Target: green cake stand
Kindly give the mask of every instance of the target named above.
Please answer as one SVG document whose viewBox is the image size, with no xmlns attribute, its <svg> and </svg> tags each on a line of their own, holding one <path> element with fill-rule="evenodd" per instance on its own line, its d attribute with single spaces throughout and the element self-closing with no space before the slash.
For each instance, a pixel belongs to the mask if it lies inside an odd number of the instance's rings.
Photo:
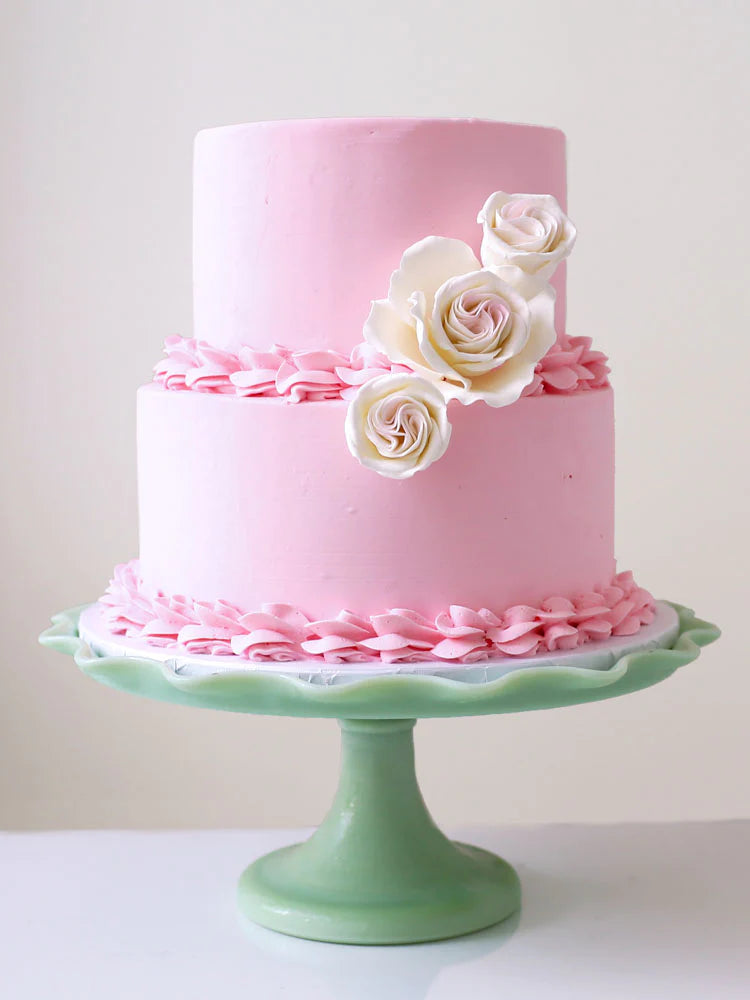
<svg viewBox="0 0 750 1000">
<path fill-rule="evenodd" d="M 307 842 L 278 850 L 252 863 L 239 881 L 239 905 L 243 915 L 264 926 L 293 936 L 328 942 L 359 944 L 405 944 L 456 937 L 496 924 L 519 910 L 521 895 L 518 877 L 509 863 L 484 850 L 448 839 L 433 822 L 422 799 L 415 774 L 413 732 L 417 718 L 511 713 L 573 705 L 626 694 L 654 685 L 697 658 L 701 648 L 719 637 L 719 630 L 682 606 L 659 603 L 656 623 L 630 639 L 520 663 L 507 659 L 462 667 L 437 664 L 368 671 L 368 666 L 314 669 L 308 664 L 285 665 L 280 671 L 208 657 L 179 657 L 105 634 L 97 622 L 95 605 L 59 613 L 40 638 L 41 644 L 71 655 L 86 674 L 116 689 L 178 704 L 236 712 L 338 719 L 342 730 L 341 780 L 332 805 L 322 824 Z"/>
</svg>

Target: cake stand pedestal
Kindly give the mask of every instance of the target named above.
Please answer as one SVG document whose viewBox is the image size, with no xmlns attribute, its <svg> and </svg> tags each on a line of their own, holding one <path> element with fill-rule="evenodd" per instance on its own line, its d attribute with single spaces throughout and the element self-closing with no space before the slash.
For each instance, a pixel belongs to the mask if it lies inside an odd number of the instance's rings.
<svg viewBox="0 0 750 1000">
<path fill-rule="evenodd" d="M 342 720 L 342 765 L 338 791 L 327 817 L 307 842 L 277 851 L 256 861 L 243 873 L 239 888 L 240 909 L 252 920 L 283 933 L 320 940 L 354 943 L 404 943 L 452 937 L 491 925 L 505 919 L 520 906 L 520 886 L 513 868 L 493 854 L 448 840 L 433 822 L 422 799 L 415 774 L 413 736 L 414 720 Z"/>
<path fill-rule="evenodd" d="M 403 944 L 442 939 L 476 931 L 505 919 L 520 907 L 520 881 L 511 866 L 494 854 L 447 839 L 432 821 L 418 787 L 414 765 L 413 731 L 416 719 L 515 712 L 582 703 L 628 693 L 655 684 L 698 656 L 701 647 L 718 638 L 719 630 L 678 605 L 661 604 L 661 628 L 626 642 L 601 645 L 594 655 L 600 665 L 592 667 L 591 651 L 560 654 L 557 662 L 515 668 L 512 662 L 457 667 L 435 664 L 432 672 L 422 664 L 361 675 L 365 666 L 311 671 L 301 663 L 276 672 L 248 664 L 221 666 L 200 657 L 180 657 L 138 647 L 138 641 L 98 642 L 93 609 L 77 608 L 53 617 L 53 626 L 41 635 L 41 643 L 73 656 L 83 672 L 117 689 L 171 702 L 230 711 L 339 719 L 342 735 L 341 783 L 327 817 L 307 842 L 273 852 L 250 865 L 239 880 L 239 905 L 243 914 L 259 924 L 290 935 L 322 941 L 358 944 Z M 78 630 L 82 611 L 90 627 Z"/>
</svg>

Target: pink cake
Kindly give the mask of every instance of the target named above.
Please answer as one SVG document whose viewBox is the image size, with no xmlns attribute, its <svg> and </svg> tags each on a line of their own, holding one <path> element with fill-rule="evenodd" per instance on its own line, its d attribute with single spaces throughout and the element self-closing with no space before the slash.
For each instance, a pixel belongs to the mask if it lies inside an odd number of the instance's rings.
<svg viewBox="0 0 750 1000">
<path fill-rule="evenodd" d="M 170 338 L 153 382 L 138 391 L 140 559 L 118 568 L 103 603 L 110 631 L 194 654 L 224 654 L 250 660 L 405 663 L 420 660 L 468 662 L 561 649 L 635 632 L 653 619 L 654 600 L 614 565 L 614 407 L 605 357 L 586 339 L 565 333 L 565 263 L 577 236 L 566 214 L 565 137 L 555 129 L 472 120 L 354 119 L 258 123 L 206 130 L 196 138 L 194 184 L 195 339 Z"/>
</svg>

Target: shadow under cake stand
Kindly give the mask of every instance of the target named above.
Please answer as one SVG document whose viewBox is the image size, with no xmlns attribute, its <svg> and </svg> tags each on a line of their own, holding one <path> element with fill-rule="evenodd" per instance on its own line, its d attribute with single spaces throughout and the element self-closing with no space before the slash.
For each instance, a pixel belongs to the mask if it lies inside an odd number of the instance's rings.
<svg viewBox="0 0 750 1000">
<path fill-rule="evenodd" d="M 626 694 L 663 681 L 719 636 L 719 630 L 682 606 L 659 602 L 655 621 L 632 637 L 613 638 L 572 651 L 462 665 L 433 662 L 394 666 L 368 664 L 335 666 L 308 662 L 256 665 L 231 657 L 184 655 L 146 645 L 144 641 L 111 636 L 97 604 L 58 613 L 39 641 L 72 657 L 88 676 L 119 690 L 189 706 L 255 714 L 336 718 L 341 728 L 342 750 L 339 787 L 326 818 L 308 841 L 270 853 L 251 864 L 239 879 L 239 907 L 245 916 L 266 927 L 294 936 L 329 942 L 360 944 L 402 944 L 444 939 L 476 931 L 504 920 L 520 907 L 520 883 L 510 864 L 486 850 L 449 840 L 435 825 L 424 804 L 415 775 L 413 731 L 417 718 L 498 714 L 567 706 Z"/>
</svg>

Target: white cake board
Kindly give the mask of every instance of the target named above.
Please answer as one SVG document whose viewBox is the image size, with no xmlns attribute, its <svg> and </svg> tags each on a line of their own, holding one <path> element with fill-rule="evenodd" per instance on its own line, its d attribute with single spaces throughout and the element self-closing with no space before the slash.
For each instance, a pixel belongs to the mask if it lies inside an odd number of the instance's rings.
<svg viewBox="0 0 750 1000">
<path fill-rule="evenodd" d="M 259 672 L 291 676 L 314 684 L 331 685 L 390 675 L 431 675 L 472 683 L 491 682 L 513 671 L 534 668 L 558 666 L 606 671 L 626 654 L 671 647 L 679 633 L 678 613 L 666 602 L 657 602 L 655 619 L 636 634 L 592 642 L 573 650 L 564 650 L 524 657 L 505 656 L 472 664 L 455 663 L 436 660 L 404 664 L 367 663 L 361 664 L 332 664 L 315 660 L 255 663 L 238 656 L 220 656 L 189 653 L 151 645 L 146 640 L 113 635 L 107 626 L 104 607 L 92 604 L 81 614 L 78 628 L 80 636 L 97 655 L 147 658 L 161 663 L 176 674 L 199 677 L 217 674 Z"/>
</svg>

